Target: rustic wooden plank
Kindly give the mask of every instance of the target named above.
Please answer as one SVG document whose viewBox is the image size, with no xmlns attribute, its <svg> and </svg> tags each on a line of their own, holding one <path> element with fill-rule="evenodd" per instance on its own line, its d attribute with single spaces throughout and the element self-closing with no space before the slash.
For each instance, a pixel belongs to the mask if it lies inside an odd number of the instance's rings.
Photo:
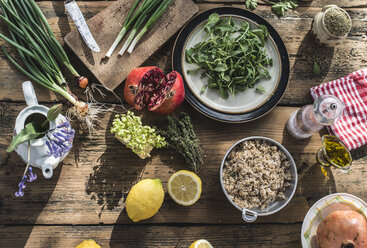
<svg viewBox="0 0 367 248">
<path fill-rule="evenodd" d="M 24 104 L 1 103 L 0 136 L 0 203 L 0 223 L 5 224 L 98 224 L 131 223 L 123 209 L 124 194 L 138 178 L 159 178 L 163 181 L 165 190 L 167 180 L 173 172 L 187 167 L 180 156 L 165 150 L 155 150 L 152 154 L 152 159 L 142 160 L 119 143 L 109 132 L 113 115 L 109 113 L 101 117 L 101 129 L 90 138 L 78 134 L 72 151 L 61 166 L 57 168 L 52 179 L 48 180 L 42 178 L 40 171 L 36 170 L 40 178 L 34 183 L 29 183 L 24 197 L 18 199 L 14 195 L 20 177 L 24 169 L 24 164 L 15 153 L 6 154 L 5 150 L 11 139 L 12 127 L 18 112 L 23 108 Z M 219 180 L 219 167 L 226 150 L 238 139 L 252 135 L 261 135 L 275 139 L 289 149 L 301 170 L 316 163 L 315 153 L 320 146 L 320 139 L 317 134 L 308 141 L 295 141 L 283 128 L 290 113 L 296 109 L 291 107 L 277 107 L 271 113 L 260 119 L 248 124 L 224 124 L 204 117 L 189 106 L 184 106 L 179 110 L 184 110 L 192 117 L 195 129 L 205 150 L 205 165 L 199 174 L 203 181 L 203 192 L 201 198 L 193 207 L 182 207 L 173 202 L 167 194 L 162 208 L 156 216 L 142 223 L 183 223 L 242 224 L 241 215 L 225 198 L 221 190 Z M 271 223 L 287 223 L 301 222 L 309 207 L 320 198 L 327 194 L 335 192 L 346 192 L 367 199 L 367 183 L 362 180 L 367 172 L 365 168 L 367 161 L 360 159 L 353 164 L 353 172 L 349 175 L 333 171 L 330 181 L 325 180 L 318 166 L 312 167 L 301 180 L 294 199 L 287 208 L 272 216 L 259 218 L 258 222 Z M 144 113 L 144 123 L 162 125 L 165 118 L 151 113 Z"/>
<path fill-rule="evenodd" d="M 367 7 L 366 1 L 362 0 L 299 0 L 298 2 L 299 6 L 304 7 L 310 6 L 310 5 L 314 7 L 322 7 L 326 5 L 333 4 L 337 5 L 344 8 L 357 7 Z M 245 4 L 246 0 L 194 0 L 195 2 L 202 3 L 227 4 Z M 269 5 L 269 4 L 261 0 L 259 0 L 258 3 L 260 5 Z M 99 2 L 104 1 L 106 1 L 106 0 L 99 0 Z M 54 0 L 57 1 L 63 1 L 61 0 Z M 95 0 L 89 0 L 92 1 L 97 1 Z M 88 0 L 83 0 L 86 1 L 90 1 Z M 112 0 L 108 0 L 107 1 L 111 1 Z"/>
<path fill-rule="evenodd" d="M 367 27 L 367 8 L 348 8 L 353 20 L 353 27 L 350 35 L 344 44 L 335 48 L 325 48 L 316 44 L 309 32 L 313 17 L 321 8 L 307 7 L 301 7 L 293 12 L 288 12 L 286 17 L 279 18 L 270 13 L 268 6 L 260 6 L 254 11 L 269 21 L 279 32 L 286 44 L 290 57 L 291 70 L 290 85 L 281 103 L 282 105 L 291 104 L 304 104 L 310 102 L 309 89 L 312 86 L 322 82 L 335 79 L 353 71 L 363 68 L 367 66 L 367 40 L 365 31 Z M 26 78 L 7 62 L 2 52 L 0 52 L 1 59 L 0 64 L 0 100 L 13 101 L 24 101 L 21 92 L 21 84 Z M 70 19 L 65 13 L 62 1 L 52 2 L 39 2 L 40 6 L 45 13 L 58 40 L 62 42 L 62 37 L 75 28 Z M 171 39 L 168 43 L 148 60 L 144 65 L 158 65 L 167 72 L 171 67 L 170 53 L 175 39 Z M 98 13 L 113 2 L 106 1 L 88 2 L 78 1 L 79 6 L 87 19 Z M 36 87 L 40 101 L 47 102 L 61 98 L 40 87 Z M 72 63 L 82 70 L 85 75 L 91 78 L 90 82 L 96 82 L 91 73 L 71 54 Z M 67 77 L 75 94 L 83 98 L 83 93 L 76 85 L 75 81 L 71 77 Z M 312 74 L 312 65 L 315 60 L 319 62 L 321 69 L 321 74 L 318 78 Z M 201 11 L 219 6 L 218 4 L 198 4 Z M 104 99 L 98 98 L 98 100 L 106 102 L 115 102 L 119 101 L 110 94 Z M 115 91 L 122 98 L 122 85 Z M 243 7 L 242 4 L 232 6 Z M 66 71 L 64 75 L 69 75 Z"/>
<path fill-rule="evenodd" d="M 91 52 L 84 42 L 77 30 L 70 32 L 65 38 L 66 43 L 80 60 L 87 66 L 95 77 L 108 89 L 113 90 L 124 81 L 131 70 L 141 65 L 155 52 L 189 20 L 193 16 L 198 12 L 198 6 L 191 0 L 183 0 L 174 2 L 148 32 L 144 35 L 136 46 L 132 54 L 126 53 L 122 56 L 117 55 L 128 36 L 128 34 L 119 44 L 110 58 L 106 60 L 105 55 L 110 48 L 121 28 L 121 26 L 125 19 L 133 2 L 128 0 L 120 0 L 108 7 L 86 22 L 102 52 L 97 53 Z"/>
<path fill-rule="evenodd" d="M 144 225 L 124 226 L 120 225 L 112 226 L 9 226 L 0 229 L 0 247 L 6 247 L 10 244 L 14 247 L 25 247 L 29 248 L 50 247 L 57 248 L 74 247 L 86 239 L 94 239 L 102 248 L 142 248 L 170 248 L 174 247 L 179 248 L 187 248 L 193 242 L 198 239 L 207 239 L 215 248 L 224 247 L 271 247 L 288 248 L 300 247 L 300 234 L 301 224 L 289 224 L 285 225 L 277 224 L 250 224 L 246 225 L 230 225 L 192 226 L 158 226 Z"/>
<path fill-rule="evenodd" d="M 310 6 L 315 7 L 322 7 L 327 5 L 334 4 L 336 5 L 344 8 L 359 7 L 364 8 L 362 7 L 367 7 L 367 3 L 363 0 L 299 0 L 298 3 L 300 7 L 306 7 Z M 245 4 L 247 0 L 198 0 L 199 3 L 216 3 L 221 4 L 225 3 L 232 4 L 230 3 L 242 4 L 240 3 Z M 270 5 L 270 4 L 264 1 L 260 0 L 258 2 L 259 5 Z"/>
</svg>

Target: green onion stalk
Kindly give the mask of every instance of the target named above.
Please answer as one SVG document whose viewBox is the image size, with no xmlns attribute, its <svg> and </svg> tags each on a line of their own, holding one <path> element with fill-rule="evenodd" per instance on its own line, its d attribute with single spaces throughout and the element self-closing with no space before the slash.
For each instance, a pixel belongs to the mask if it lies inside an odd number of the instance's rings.
<svg viewBox="0 0 367 248">
<path fill-rule="evenodd" d="M 135 23 L 131 32 L 129 36 L 121 49 L 118 54 L 121 56 L 123 55 L 128 48 L 133 39 L 134 39 L 135 35 L 140 28 L 141 26 L 154 9 L 157 7 L 160 1 L 161 0 L 154 0 L 152 1 L 151 1 L 145 6 L 143 11 Z"/>
<path fill-rule="evenodd" d="M 102 110 L 94 103 L 86 103 L 77 99 L 70 91 L 58 64 L 59 62 L 65 65 L 75 77 L 79 75 L 71 64 L 65 52 L 56 39 L 42 12 L 37 5 L 34 0 L 0 0 L 0 7 L 1 11 L 0 18 L 8 27 L 9 36 L 0 33 L 0 37 L 16 48 L 21 63 L 14 59 L 7 51 L 3 45 L 1 46 L 5 55 L 12 64 L 20 71 L 31 80 L 48 89 L 61 95 L 73 104 L 73 108 L 68 111 L 69 115 L 75 116 L 86 124 L 90 132 L 94 129 L 96 115 Z"/>
<path fill-rule="evenodd" d="M 146 6 L 147 2 L 152 1 L 150 0 L 144 0 L 144 1 L 137 10 L 135 14 L 134 13 L 141 0 L 135 0 L 135 1 L 130 9 L 126 18 L 122 26 L 122 28 L 120 32 L 116 38 L 114 42 L 108 51 L 105 56 L 108 58 L 110 57 L 118 45 L 125 35 L 129 30 L 134 22 L 140 15 L 143 11 Z"/>
<path fill-rule="evenodd" d="M 131 44 L 127 51 L 131 54 L 133 51 L 135 47 L 138 42 L 147 31 L 163 14 L 169 6 L 175 0 L 164 0 L 159 6 L 152 16 L 150 17 L 142 29 L 134 39 Z"/>
</svg>

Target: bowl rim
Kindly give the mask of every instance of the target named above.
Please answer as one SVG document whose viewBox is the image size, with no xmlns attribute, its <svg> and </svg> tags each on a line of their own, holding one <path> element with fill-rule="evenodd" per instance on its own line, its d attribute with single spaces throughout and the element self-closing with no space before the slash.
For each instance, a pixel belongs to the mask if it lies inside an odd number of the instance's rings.
<svg viewBox="0 0 367 248">
<path fill-rule="evenodd" d="M 310 228 L 308 227 L 310 226 L 306 226 L 305 220 L 312 214 L 311 210 L 317 207 L 321 202 L 326 201 L 329 197 L 331 201 L 333 198 L 340 197 L 348 197 L 357 201 L 362 205 L 364 205 L 367 209 L 367 203 L 363 200 L 357 196 L 349 193 L 339 192 L 334 192 L 336 193 L 329 194 L 322 197 L 313 204 L 308 210 L 302 222 L 301 231 L 301 240 L 302 248 L 310 248 L 304 243 L 306 242 L 304 236 L 305 231 L 307 227 Z M 365 216 L 366 218 L 367 220 L 367 216 Z M 329 204 L 328 208 L 330 206 Z"/>
<path fill-rule="evenodd" d="M 220 168 L 220 179 L 221 187 L 226 197 L 231 204 L 235 207 L 242 212 L 244 210 L 235 203 L 233 201 L 227 192 L 224 187 L 222 175 L 223 175 L 223 171 L 224 163 L 230 151 L 239 144 L 247 140 L 264 140 L 271 143 L 275 145 L 286 154 L 291 163 L 291 165 L 294 169 L 295 171 L 294 186 L 292 192 L 290 196 L 285 202 L 282 206 L 272 211 L 263 213 L 259 213 L 253 210 L 249 209 L 250 211 L 255 212 L 257 216 L 265 216 L 273 214 L 279 211 L 285 207 L 290 202 L 294 195 L 297 188 L 298 182 L 298 176 L 297 167 L 295 162 L 291 154 L 290 153 L 283 145 L 276 141 L 270 138 L 261 136 L 250 136 L 239 140 L 232 145 L 227 151 L 223 158 Z"/>
</svg>

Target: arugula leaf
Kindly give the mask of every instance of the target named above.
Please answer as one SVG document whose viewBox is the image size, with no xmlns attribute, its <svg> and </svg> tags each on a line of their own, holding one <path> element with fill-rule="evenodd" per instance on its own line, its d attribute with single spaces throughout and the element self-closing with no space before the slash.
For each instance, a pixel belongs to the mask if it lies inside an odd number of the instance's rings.
<svg viewBox="0 0 367 248">
<path fill-rule="evenodd" d="M 258 0 L 246 0 L 246 6 L 248 9 L 252 9 L 252 10 L 256 9 Z"/>
<path fill-rule="evenodd" d="M 313 68 L 313 72 L 315 75 L 319 75 L 321 71 L 320 67 L 316 61 L 314 61 Z"/>
<path fill-rule="evenodd" d="M 267 92 L 263 86 L 258 86 L 257 88 L 256 86 L 256 91 L 260 92 L 261 93 L 267 93 Z"/>
<path fill-rule="evenodd" d="M 207 78 L 207 85 L 201 88 L 201 93 L 208 89 L 216 90 L 222 98 L 227 99 L 229 94 L 234 95 L 239 92 L 245 91 L 249 88 L 253 88 L 258 81 L 263 78 L 269 78 L 271 77 L 267 67 L 272 65 L 272 60 L 267 54 L 264 46 L 269 34 L 267 27 L 259 24 L 257 28 L 251 29 L 248 21 L 235 21 L 230 17 L 221 17 L 220 19 L 218 14 L 212 14 L 209 18 L 204 27 L 205 39 L 194 46 L 186 50 L 186 61 L 197 66 L 200 70 L 200 78 Z M 188 73 L 193 73 L 193 70 L 189 70 Z"/>
<path fill-rule="evenodd" d="M 298 7 L 297 0 L 283 0 L 276 3 L 272 6 L 272 9 L 274 13 L 280 16 L 283 16 L 286 10 L 287 11 L 289 9 L 294 9 Z"/>
<path fill-rule="evenodd" d="M 226 64 L 220 63 L 216 65 L 218 66 L 215 67 L 215 71 L 219 72 L 223 72 L 227 70 L 228 68 Z"/>
</svg>

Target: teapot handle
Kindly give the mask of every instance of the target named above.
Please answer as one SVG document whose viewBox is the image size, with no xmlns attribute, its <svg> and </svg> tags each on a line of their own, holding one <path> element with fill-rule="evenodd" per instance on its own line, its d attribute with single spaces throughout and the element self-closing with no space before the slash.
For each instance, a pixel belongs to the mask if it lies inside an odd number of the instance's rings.
<svg viewBox="0 0 367 248">
<path fill-rule="evenodd" d="M 29 106 L 38 105 L 38 101 L 32 84 L 30 81 L 24 81 L 22 85 L 23 92 L 26 103 Z"/>
<path fill-rule="evenodd" d="M 53 169 L 51 165 L 46 165 L 42 167 L 42 172 L 44 177 L 47 179 L 51 178 L 53 174 Z"/>
</svg>

